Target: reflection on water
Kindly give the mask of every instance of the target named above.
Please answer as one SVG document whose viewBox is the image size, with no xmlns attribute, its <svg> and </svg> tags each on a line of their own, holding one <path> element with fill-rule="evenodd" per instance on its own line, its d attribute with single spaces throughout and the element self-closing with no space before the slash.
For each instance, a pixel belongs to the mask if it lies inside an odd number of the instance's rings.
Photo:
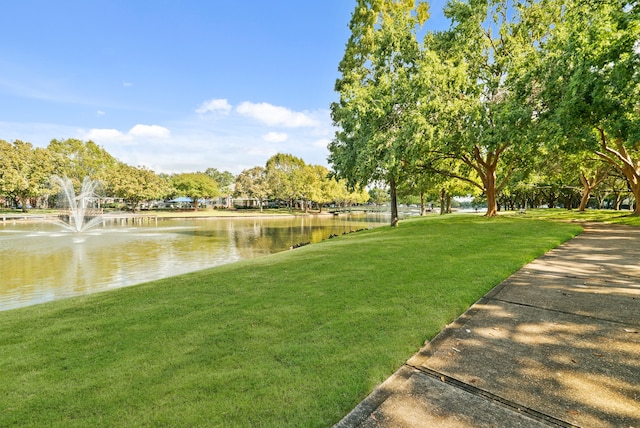
<svg viewBox="0 0 640 428">
<path fill-rule="evenodd" d="M 300 242 L 319 242 L 331 235 L 379 225 L 389 221 L 383 216 L 356 216 L 322 217 L 306 216 L 279 218 L 257 218 L 169 220 L 159 220 L 157 224 L 132 227 L 119 225 L 91 229 L 88 233 L 78 234 L 61 231 L 59 227 L 46 223 L 30 223 L 0 226 L 0 311 L 88 293 L 122 287 L 285 250 Z"/>
</svg>

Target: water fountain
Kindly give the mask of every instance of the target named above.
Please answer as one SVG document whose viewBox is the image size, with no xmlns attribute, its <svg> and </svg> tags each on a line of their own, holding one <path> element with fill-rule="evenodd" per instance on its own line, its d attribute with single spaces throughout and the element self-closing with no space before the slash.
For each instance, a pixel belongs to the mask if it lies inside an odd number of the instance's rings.
<svg viewBox="0 0 640 428">
<path fill-rule="evenodd" d="M 96 191 L 100 184 L 98 181 L 85 177 L 81 185 L 80 193 L 76 196 L 73 183 L 69 177 L 58 177 L 56 176 L 52 178 L 60 185 L 63 206 L 67 211 L 61 215 L 59 223 L 66 229 L 72 232 L 78 233 L 86 231 L 102 222 L 102 214 L 98 209 L 87 206 L 98 198 Z"/>
</svg>

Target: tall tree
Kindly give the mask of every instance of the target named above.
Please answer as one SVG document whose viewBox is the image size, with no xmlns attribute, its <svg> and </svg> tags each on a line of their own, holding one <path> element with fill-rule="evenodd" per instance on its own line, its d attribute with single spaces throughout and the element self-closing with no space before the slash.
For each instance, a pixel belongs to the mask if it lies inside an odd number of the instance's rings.
<svg viewBox="0 0 640 428">
<path fill-rule="evenodd" d="M 389 185 L 391 200 L 391 224 L 395 226 L 398 221 L 397 198 L 396 191 L 402 168 L 413 138 L 410 127 L 405 126 L 407 118 L 416 107 L 416 101 L 413 84 L 421 52 L 416 33 L 428 17 L 428 5 L 426 1 L 404 0 L 358 0 L 350 22 L 351 35 L 347 43 L 344 56 L 339 65 L 341 77 L 337 80 L 335 88 L 341 98 L 331 106 L 332 119 L 338 130 L 329 146 L 330 154 L 329 160 L 338 176 L 346 179 L 350 186 L 365 186 L 374 181 L 382 181 Z"/>
<path fill-rule="evenodd" d="M 640 30 L 640 2 L 628 0 L 606 0 L 587 2 L 576 0 L 558 0 L 561 19 L 541 51 L 543 60 L 536 79 L 531 79 L 532 83 L 541 87 L 541 116 L 553 120 L 562 134 L 568 141 L 567 149 L 579 151 L 589 149 L 618 170 L 625 176 L 636 201 L 633 215 L 640 216 L 640 156 Z"/>
</svg>

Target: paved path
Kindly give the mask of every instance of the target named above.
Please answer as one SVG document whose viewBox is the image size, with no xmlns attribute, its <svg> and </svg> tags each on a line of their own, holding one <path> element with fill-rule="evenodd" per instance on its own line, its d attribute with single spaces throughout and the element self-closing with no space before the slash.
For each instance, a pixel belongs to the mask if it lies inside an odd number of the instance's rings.
<svg viewBox="0 0 640 428">
<path fill-rule="evenodd" d="M 614 427 L 640 427 L 640 228 L 589 224 L 582 234 L 526 266 L 496 287 L 453 323 L 448 326 L 341 421 L 335 427 L 530 427 L 547 426 Z"/>
</svg>

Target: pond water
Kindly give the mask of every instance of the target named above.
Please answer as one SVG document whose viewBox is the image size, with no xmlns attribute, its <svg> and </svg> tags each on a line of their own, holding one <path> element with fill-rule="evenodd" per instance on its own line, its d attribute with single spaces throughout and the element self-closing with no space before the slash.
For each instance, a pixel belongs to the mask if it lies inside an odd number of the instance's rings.
<svg viewBox="0 0 640 428">
<path fill-rule="evenodd" d="M 66 232 L 58 225 L 42 222 L 34 222 L 0 225 L 0 310 L 6 310 L 89 293 L 122 287 L 286 250 L 299 243 L 316 242 L 326 239 L 331 235 L 387 224 L 390 218 L 383 215 L 344 215 L 338 216 L 308 216 L 273 218 L 160 219 L 155 223 L 134 225 L 118 224 L 94 228 L 81 234 Z"/>
</svg>

